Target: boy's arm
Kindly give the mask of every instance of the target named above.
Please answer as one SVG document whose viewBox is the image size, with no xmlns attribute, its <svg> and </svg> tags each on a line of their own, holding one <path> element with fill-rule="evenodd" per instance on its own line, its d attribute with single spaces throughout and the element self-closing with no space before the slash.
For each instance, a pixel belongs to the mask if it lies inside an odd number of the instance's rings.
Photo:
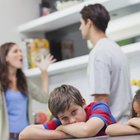
<svg viewBox="0 0 140 140">
<path fill-rule="evenodd" d="M 128 120 L 127 124 L 131 126 L 133 126 L 139 129 L 140 129 L 140 118 L 134 117 L 136 118 L 130 118 L 132 119 Z"/>
<path fill-rule="evenodd" d="M 104 130 L 107 126 L 113 123 L 115 123 L 115 120 L 112 115 L 109 108 L 106 103 L 101 102 L 97 102 L 99 103 L 92 104 L 89 106 L 89 110 L 90 108 L 91 113 L 89 117 L 90 119 L 86 122 L 81 122 L 77 123 L 64 126 L 61 126 L 57 129 L 60 130 L 66 133 L 75 137 L 89 137 L 94 136 L 98 134 L 104 133 Z M 101 129 L 103 130 L 101 131 L 100 131 Z M 103 129 L 101 128 L 105 128 Z M 99 132 L 101 133 L 98 133 Z"/>
<path fill-rule="evenodd" d="M 140 134 L 140 129 L 135 128 L 135 127 L 124 124 L 112 124 L 114 125 L 109 125 L 106 130 L 106 133 L 111 136 L 118 136 L 129 135 Z"/>
<path fill-rule="evenodd" d="M 101 119 L 97 117 L 94 117 L 90 119 L 86 122 L 79 122 L 71 124 L 66 125 L 62 125 L 57 128 L 57 130 L 60 130 L 66 133 L 75 137 L 80 137 L 78 138 L 86 137 L 90 137 L 94 136 L 102 129 L 104 125 L 104 121 Z"/>
<path fill-rule="evenodd" d="M 27 127 L 21 132 L 19 136 L 19 140 L 41 140 L 56 139 L 62 139 L 67 138 L 71 138 L 73 137 L 63 132 L 56 130 L 48 130 L 44 129 L 43 125 L 31 125 Z"/>
</svg>

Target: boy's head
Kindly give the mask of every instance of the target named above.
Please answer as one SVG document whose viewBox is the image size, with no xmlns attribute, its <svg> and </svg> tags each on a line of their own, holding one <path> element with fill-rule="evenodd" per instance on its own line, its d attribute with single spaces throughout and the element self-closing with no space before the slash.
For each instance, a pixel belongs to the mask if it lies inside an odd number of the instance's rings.
<svg viewBox="0 0 140 140">
<path fill-rule="evenodd" d="M 85 25 L 89 22 L 91 22 L 97 30 L 99 30 L 103 32 L 105 32 L 109 21 L 110 20 L 110 16 L 108 12 L 104 6 L 100 4 L 93 4 L 95 5 L 90 5 L 86 6 L 80 11 L 81 15 L 82 18 L 80 19 L 82 20 L 81 23 L 81 25 L 83 21 Z M 81 28 L 80 29 L 81 31 Z"/>
<path fill-rule="evenodd" d="M 84 108 L 85 102 L 85 101 L 78 90 L 72 86 L 68 85 L 62 85 L 62 86 L 55 88 L 50 94 L 48 105 L 50 110 L 54 116 L 55 117 L 59 119 L 63 125 L 77 122 L 81 122 L 86 121 L 86 113 Z"/>
</svg>

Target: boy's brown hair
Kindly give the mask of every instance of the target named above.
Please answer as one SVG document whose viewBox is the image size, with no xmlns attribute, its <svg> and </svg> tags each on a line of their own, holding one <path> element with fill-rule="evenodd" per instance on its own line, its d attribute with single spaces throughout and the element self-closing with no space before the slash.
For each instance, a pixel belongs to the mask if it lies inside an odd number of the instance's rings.
<svg viewBox="0 0 140 140">
<path fill-rule="evenodd" d="M 61 86 L 54 89 L 50 94 L 49 100 L 48 102 L 48 106 L 51 112 L 54 116 L 55 117 L 57 118 L 58 113 L 62 112 L 62 114 L 65 110 L 69 109 L 69 108 L 71 104 L 75 104 L 81 106 L 83 105 L 83 98 L 80 93 L 79 90 L 78 90 L 74 87 L 70 85 L 61 85 Z"/>
</svg>

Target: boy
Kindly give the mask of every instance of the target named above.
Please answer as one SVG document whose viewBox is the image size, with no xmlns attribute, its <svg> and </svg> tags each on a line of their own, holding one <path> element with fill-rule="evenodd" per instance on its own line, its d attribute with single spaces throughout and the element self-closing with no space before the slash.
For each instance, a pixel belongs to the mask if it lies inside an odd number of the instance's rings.
<svg viewBox="0 0 140 140">
<path fill-rule="evenodd" d="M 63 85 L 57 88 L 56 88 L 51 92 L 48 104 L 49 108 L 52 113 L 57 119 L 51 121 L 43 125 L 33 125 L 29 126 L 22 131 L 19 137 L 20 140 L 35 140 L 56 139 L 60 139 L 76 137 L 80 138 L 81 137 L 90 137 L 99 135 L 103 135 L 105 134 L 105 130 L 108 125 L 115 123 L 115 120 L 110 111 L 109 107 L 105 103 L 101 102 L 93 102 L 86 106 L 85 101 L 78 90 L 72 86 L 68 85 Z"/>
</svg>

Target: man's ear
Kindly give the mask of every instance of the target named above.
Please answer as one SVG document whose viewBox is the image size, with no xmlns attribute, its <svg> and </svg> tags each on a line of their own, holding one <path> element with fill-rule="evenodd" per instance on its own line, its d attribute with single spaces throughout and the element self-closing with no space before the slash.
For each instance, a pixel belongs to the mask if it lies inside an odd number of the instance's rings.
<svg viewBox="0 0 140 140">
<path fill-rule="evenodd" d="M 83 108 L 86 108 L 86 102 L 84 98 L 82 98 L 82 102 Z"/>
<path fill-rule="evenodd" d="M 87 23 L 88 27 L 91 27 L 93 24 L 93 22 L 89 19 L 87 19 Z"/>
</svg>

